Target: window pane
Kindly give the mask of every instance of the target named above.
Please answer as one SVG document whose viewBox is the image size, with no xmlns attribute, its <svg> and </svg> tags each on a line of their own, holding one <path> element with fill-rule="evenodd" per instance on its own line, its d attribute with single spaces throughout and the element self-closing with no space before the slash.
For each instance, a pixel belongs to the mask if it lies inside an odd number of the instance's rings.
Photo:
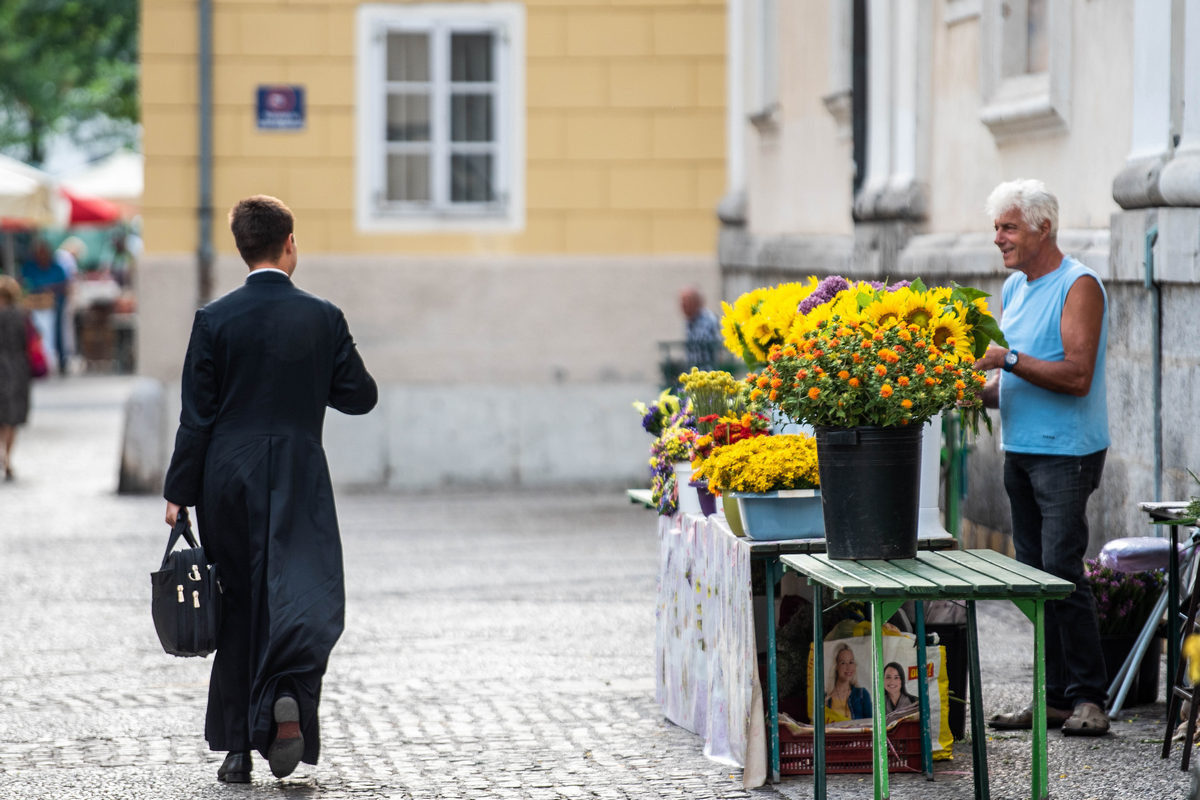
<svg viewBox="0 0 1200 800">
<path fill-rule="evenodd" d="M 452 94 L 451 99 L 451 140 L 457 142 L 493 142 L 493 97 L 487 94 Z"/>
<path fill-rule="evenodd" d="M 1047 7 L 1046 0 L 1029 0 L 1027 14 L 1028 55 L 1026 68 L 1028 73 L 1035 74 L 1048 71 L 1049 43 L 1047 34 L 1048 30 Z"/>
<path fill-rule="evenodd" d="M 493 81 L 492 58 L 493 34 L 451 34 L 451 80 L 455 82 L 474 81 Z"/>
<path fill-rule="evenodd" d="M 451 156 L 451 202 L 490 202 L 494 200 L 493 181 L 493 156 L 489 154 L 464 154 Z"/>
<path fill-rule="evenodd" d="M 429 156 L 422 154 L 390 154 L 387 159 L 387 197 L 388 201 L 413 202 L 430 201 L 430 173 Z"/>
<path fill-rule="evenodd" d="M 387 103 L 386 133 L 387 141 L 393 142 L 416 141 L 430 141 L 430 110 L 429 96 L 425 94 L 397 94 L 388 94 Z"/>
<path fill-rule="evenodd" d="M 429 36 L 422 33 L 392 33 L 387 34 L 386 48 L 387 52 L 387 81 L 413 81 L 420 82 L 429 80 Z"/>
</svg>

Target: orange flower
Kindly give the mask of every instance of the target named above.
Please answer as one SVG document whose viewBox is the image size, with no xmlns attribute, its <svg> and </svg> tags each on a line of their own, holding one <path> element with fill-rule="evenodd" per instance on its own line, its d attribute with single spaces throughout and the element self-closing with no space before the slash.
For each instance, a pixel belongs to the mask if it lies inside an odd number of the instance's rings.
<svg viewBox="0 0 1200 800">
<path fill-rule="evenodd" d="M 777 400 L 777 391 L 773 388 L 768 395 L 768 399 L 773 402 Z"/>
<path fill-rule="evenodd" d="M 920 349 L 924 349 L 927 345 L 926 341 L 919 339 L 913 343 L 914 347 Z"/>
<path fill-rule="evenodd" d="M 914 373 L 918 375 L 923 375 L 926 370 L 923 364 L 917 363 L 914 368 Z"/>
<path fill-rule="evenodd" d="M 885 398 L 890 397 L 893 393 L 893 387 L 889 384 L 886 383 L 881 386 L 880 391 L 880 396 Z"/>
<path fill-rule="evenodd" d="M 879 364 L 874 369 L 875 374 L 882 377 L 887 374 L 887 369 L 885 365 Z"/>
<path fill-rule="evenodd" d="M 848 385 L 853 388 L 858 388 L 860 384 L 859 378 L 853 377 L 848 380 Z"/>
<path fill-rule="evenodd" d="M 757 387 L 760 389 L 766 388 L 769 383 L 769 378 L 765 374 L 759 376 L 756 382 Z"/>
<path fill-rule="evenodd" d="M 842 370 L 838 372 L 838 377 L 843 380 L 850 378 L 850 373 L 846 370 Z"/>
<path fill-rule="evenodd" d="M 783 385 L 783 380 L 777 377 L 772 380 L 770 384 L 772 389 L 777 389 Z"/>
<path fill-rule="evenodd" d="M 910 381 L 907 376 L 898 376 L 897 382 L 900 386 L 905 387 L 909 385 Z"/>
<path fill-rule="evenodd" d="M 960 380 L 955 380 L 955 387 L 960 390 L 965 389 L 966 385 L 964 381 Z"/>
<path fill-rule="evenodd" d="M 862 362 L 862 355 L 856 352 L 851 354 L 853 363 L 857 364 Z"/>
<path fill-rule="evenodd" d="M 933 370 L 936 374 L 941 375 L 945 372 L 944 366 L 939 364 L 934 367 Z"/>
<path fill-rule="evenodd" d="M 807 394 L 810 399 L 815 400 L 817 399 L 821 392 L 819 388 L 814 386 L 810 388 Z"/>
<path fill-rule="evenodd" d="M 797 371 L 796 375 L 797 379 L 802 380 L 806 379 L 809 375 L 808 370 L 802 368 Z"/>
<path fill-rule="evenodd" d="M 910 409 L 913 404 L 911 400 L 906 398 L 901 401 L 901 406 L 906 409 Z"/>
<path fill-rule="evenodd" d="M 938 382 L 932 377 L 927 376 L 924 380 L 924 385 L 930 386 L 934 385 Z"/>
<path fill-rule="evenodd" d="M 750 393 L 750 400 L 756 400 L 763 395 L 761 390 L 755 387 Z"/>
</svg>

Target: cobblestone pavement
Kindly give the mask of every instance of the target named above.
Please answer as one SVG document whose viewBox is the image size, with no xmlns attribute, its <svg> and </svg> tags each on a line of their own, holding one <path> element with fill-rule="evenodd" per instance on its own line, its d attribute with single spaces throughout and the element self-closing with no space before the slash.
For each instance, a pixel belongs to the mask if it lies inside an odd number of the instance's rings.
<svg viewBox="0 0 1200 800">
<path fill-rule="evenodd" d="M 214 781 L 221 754 L 209 753 L 201 735 L 209 660 L 166 657 L 157 644 L 148 612 L 148 573 L 158 564 L 167 533 L 161 499 L 115 495 L 122 402 L 133 383 L 127 378 L 86 376 L 37 382 L 31 421 L 19 434 L 15 462 L 17 481 L 0 488 L 0 798 L 323 798 L 736 798 L 811 797 L 811 781 L 800 776 L 761 790 L 742 791 L 739 771 L 705 759 L 699 738 L 662 720 L 653 698 L 654 599 L 657 552 L 652 516 L 609 492 L 467 492 L 339 494 L 348 590 L 347 629 L 330 662 L 322 705 L 322 763 L 277 782 L 259 759 L 251 786 L 225 786 Z M 1053 798 L 1184 798 L 1187 776 L 1157 756 L 1162 703 L 1115 725 L 1116 734 L 1101 742 L 1050 737 Z M 1020 615 L 989 603 L 981 607 L 982 638 L 1005 645 L 984 648 L 987 685 L 988 712 L 1022 703 L 1029 680 L 1028 625 Z M 1028 735 L 1014 734 L 989 740 L 993 798 L 1028 797 Z M 937 782 L 893 775 L 893 798 L 970 798 L 970 746 L 959 743 L 954 761 L 940 764 Z M 833 776 L 830 798 L 870 797 L 870 776 Z"/>
</svg>

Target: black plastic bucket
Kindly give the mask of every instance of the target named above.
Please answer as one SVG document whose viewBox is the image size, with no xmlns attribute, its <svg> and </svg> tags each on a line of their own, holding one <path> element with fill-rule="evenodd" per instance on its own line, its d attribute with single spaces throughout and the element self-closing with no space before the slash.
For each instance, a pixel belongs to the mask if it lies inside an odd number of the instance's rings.
<svg viewBox="0 0 1200 800">
<path fill-rule="evenodd" d="M 923 425 L 910 425 L 901 427 L 859 427 L 853 428 L 815 427 L 827 552 L 834 559 L 877 559 L 912 558 L 916 555 L 919 511 Z"/>
</svg>

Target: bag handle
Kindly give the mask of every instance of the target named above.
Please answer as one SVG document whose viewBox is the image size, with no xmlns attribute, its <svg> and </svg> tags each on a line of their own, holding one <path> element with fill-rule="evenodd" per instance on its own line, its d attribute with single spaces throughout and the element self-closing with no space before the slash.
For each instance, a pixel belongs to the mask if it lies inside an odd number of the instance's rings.
<svg viewBox="0 0 1200 800">
<path fill-rule="evenodd" d="M 178 513 L 176 522 L 171 531 L 161 565 L 165 568 L 168 559 L 175 545 L 181 537 L 186 541 L 191 548 L 195 548 L 199 546 L 191 530 L 190 521 L 186 507 L 181 507 Z"/>
</svg>

